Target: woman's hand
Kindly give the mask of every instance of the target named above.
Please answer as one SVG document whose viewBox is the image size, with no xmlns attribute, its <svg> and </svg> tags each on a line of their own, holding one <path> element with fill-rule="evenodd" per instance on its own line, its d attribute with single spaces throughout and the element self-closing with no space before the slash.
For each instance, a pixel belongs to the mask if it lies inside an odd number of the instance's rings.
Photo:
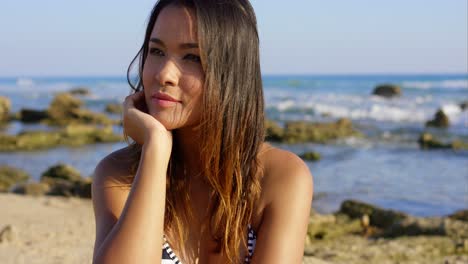
<svg viewBox="0 0 468 264">
<path fill-rule="evenodd" d="M 161 149 L 170 155 L 172 147 L 172 132 L 167 130 L 157 119 L 147 113 L 147 108 L 143 91 L 139 91 L 131 95 L 127 96 L 124 102 L 123 121 L 124 132 L 136 142 L 141 145 L 143 145 L 151 141 L 155 140 Z"/>
</svg>

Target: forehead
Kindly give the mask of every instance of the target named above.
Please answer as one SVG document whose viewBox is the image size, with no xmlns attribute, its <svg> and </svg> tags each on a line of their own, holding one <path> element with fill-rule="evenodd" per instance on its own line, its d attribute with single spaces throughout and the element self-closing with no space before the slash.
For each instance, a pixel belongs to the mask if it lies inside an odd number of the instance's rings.
<svg viewBox="0 0 468 264">
<path fill-rule="evenodd" d="M 158 38 L 165 42 L 197 42 L 197 22 L 196 17 L 193 11 L 186 7 L 180 6 L 170 5 L 163 8 L 158 17 L 153 28 L 151 35 L 152 38 Z"/>
</svg>

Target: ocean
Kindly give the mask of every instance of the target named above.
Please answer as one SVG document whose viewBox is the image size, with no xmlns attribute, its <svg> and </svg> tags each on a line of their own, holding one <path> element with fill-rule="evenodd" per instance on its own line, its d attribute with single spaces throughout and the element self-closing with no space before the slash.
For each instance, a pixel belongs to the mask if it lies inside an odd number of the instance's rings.
<svg viewBox="0 0 468 264">
<path fill-rule="evenodd" d="M 336 211 L 344 199 L 356 199 L 390 209 L 394 209 L 418 216 L 439 216 L 452 213 L 456 210 L 468 208 L 468 151 L 440 150 L 421 150 L 416 142 L 421 132 L 428 131 L 443 141 L 460 139 L 468 142 L 468 109 L 462 110 L 459 104 L 468 101 L 468 74 L 440 74 L 433 75 L 265 75 L 263 79 L 267 117 L 280 123 L 292 120 L 328 122 L 344 117 L 352 120 L 354 126 L 364 134 L 365 138 L 347 138 L 323 144 L 310 143 L 302 144 L 273 144 L 298 154 L 311 150 L 319 152 L 323 158 L 317 162 L 307 162 L 314 179 L 314 209 L 323 214 Z M 88 87 L 92 95 L 81 97 L 86 107 L 103 113 L 106 103 L 121 102 L 130 91 L 125 77 L 66 77 L 0 78 L 0 95 L 10 97 L 13 113 L 23 108 L 46 109 L 56 93 L 80 86 Z M 43 151 L 0 153 L 0 163 L 22 168 L 37 180 L 47 168 L 60 162 L 74 166 L 86 177 L 91 175 L 98 161 L 110 152 L 123 147 L 125 143 L 91 145 L 75 148 L 61 147 Z M 387 99 L 371 95 L 375 86 L 384 82 L 401 86 L 403 96 L 397 98 Z M 431 119 L 440 107 L 449 117 L 452 125 L 447 129 L 425 128 L 425 122 Z M 13 134 L 26 130 L 49 129 L 45 126 L 12 122 L 2 129 L 2 133 Z"/>
</svg>

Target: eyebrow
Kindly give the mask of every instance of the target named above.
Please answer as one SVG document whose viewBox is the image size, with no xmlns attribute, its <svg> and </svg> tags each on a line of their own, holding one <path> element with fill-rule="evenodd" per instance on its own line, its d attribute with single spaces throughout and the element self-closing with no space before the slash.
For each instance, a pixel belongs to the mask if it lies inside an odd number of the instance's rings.
<svg viewBox="0 0 468 264">
<path fill-rule="evenodd" d="M 188 49 L 199 48 L 198 43 L 181 43 L 179 46 L 180 49 Z M 164 47 L 165 47 L 165 45 L 163 41 L 157 38 L 151 38 L 150 41 L 158 44 Z"/>
</svg>

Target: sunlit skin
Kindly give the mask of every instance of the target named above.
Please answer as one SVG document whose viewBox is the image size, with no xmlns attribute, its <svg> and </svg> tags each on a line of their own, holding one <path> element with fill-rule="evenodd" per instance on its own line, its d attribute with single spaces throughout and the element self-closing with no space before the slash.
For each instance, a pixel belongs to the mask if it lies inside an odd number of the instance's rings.
<svg viewBox="0 0 468 264">
<path fill-rule="evenodd" d="M 96 239 L 94 253 L 95 263 L 152 263 L 160 258 L 163 233 L 175 252 L 180 254 L 182 246 L 188 255 L 178 255 L 184 263 L 227 263 L 225 256 L 214 252 L 218 245 L 202 226 L 209 226 L 207 214 L 210 202 L 210 186 L 198 174 L 201 170 L 199 136 L 202 131 L 196 129 L 201 117 L 204 81 L 205 77 L 200 59 L 200 52 L 197 33 L 197 20 L 193 11 L 184 7 L 170 5 L 163 8 L 152 30 L 144 64 L 142 80 L 144 89 L 126 98 L 124 104 L 123 124 L 125 133 L 143 147 L 137 172 L 132 177 L 129 148 L 124 148 L 110 154 L 99 163 L 96 169 L 92 187 L 93 206 L 96 217 Z M 252 263 L 301 263 L 313 191 L 313 182 L 307 165 L 294 154 L 263 143 L 258 154 L 259 163 L 264 173 L 261 177 L 261 196 L 254 206 L 251 223 L 258 236 Z M 172 143 L 187 172 L 187 181 L 192 183 L 188 194 L 194 215 L 184 223 L 189 231 L 187 242 L 183 245 L 177 244 L 177 235 L 167 231 L 164 225 L 165 192 L 168 163 L 173 147 Z M 129 177 L 133 180 L 131 190 L 123 188 L 112 188 L 116 182 L 125 182 Z M 155 98 L 164 95 L 172 97 L 177 103 Z M 241 250 L 242 259 L 246 256 L 245 248 Z M 176 168 L 176 174 L 184 171 Z"/>
<path fill-rule="evenodd" d="M 130 137 L 138 143 L 142 144 L 155 133 L 164 134 L 166 139 L 160 142 L 160 147 L 164 148 L 165 156 L 169 157 L 173 142 L 178 151 L 184 159 L 185 170 L 190 172 L 191 179 L 196 179 L 200 168 L 199 156 L 200 150 L 198 136 L 200 132 L 196 128 L 200 121 L 201 106 L 203 89 L 204 74 L 200 58 L 200 50 L 198 46 L 196 16 L 188 8 L 169 5 L 162 10 L 153 28 L 148 45 L 148 53 L 145 59 L 142 78 L 144 90 L 127 97 L 125 105 L 124 126 Z M 161 94 L 172 97 L 176 102 L 162 101 L 156 98 Z"/>
<path fill-rule="evenodd" d="M 146 103 L 150 114 L 163 124 L 169 130 L 184 127 L 189 127 L 197 124 L 200 114 L 200 105 L 204 75 L 200 59 L 196 27 L 196 18 L 188 9 L 181 7 L 169 6 L 162 11 L 157 20 L 151 34 L 149 45 L 149 51 L 145 61 L 143 75 L 143 83 L 145 94 Z M 158 91 L 170 96 L 182 102 L 176 104 L 172 107 L 163 107 L 157 104 L 151 96 Z"/>
</svg>

